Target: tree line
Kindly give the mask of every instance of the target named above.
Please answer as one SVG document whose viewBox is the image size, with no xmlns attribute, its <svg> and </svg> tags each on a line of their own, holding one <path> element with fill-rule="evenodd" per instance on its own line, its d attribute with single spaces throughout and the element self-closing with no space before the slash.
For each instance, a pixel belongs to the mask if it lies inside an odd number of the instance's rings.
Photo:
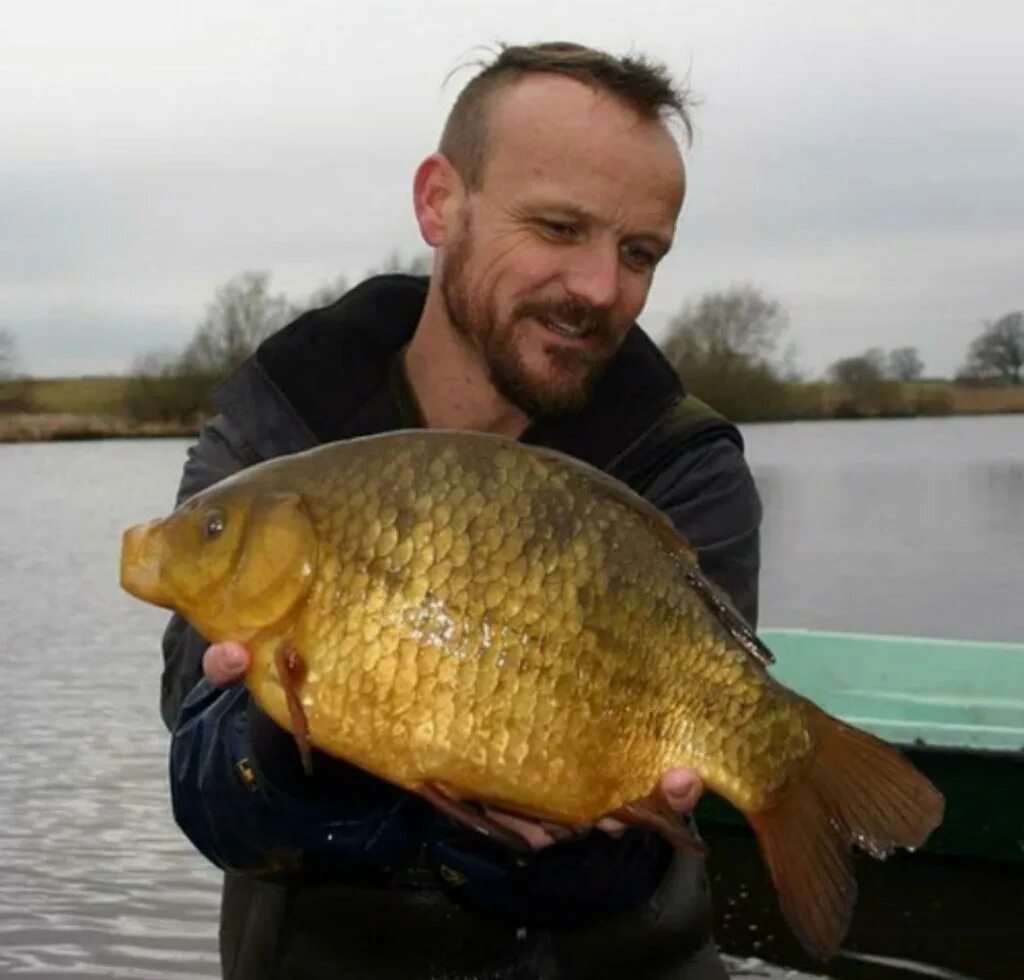
<svg viewBox="0 0 1024 980">
<path fill-rule="evenodd" d="M 690 390 L 736 421 L 833 416 L 940 414 L 952 410 L 950 392 L 912 383 L 924 378 L 925 366 L 916 347 L 875 348 L 836 360 L 825 373 L 832 386 L 804 380 L 795 366 L 795 349 L 788 339 L 788 317 L 779 303 L 752 286 L 739 286 L 706 294 L 683 307 L 670 323 L 661 348 Z M 262 340 L 305 311 L 331 304 L 347 290 L 347 281 L 340 275 L 300 301 L 271 290 L 269 273 L 248 271 L 231 278 L 218 289 L 189 341 L 180 351 L 147 353 L 136 360 L 124 387 L 123 410 L 128 417 L 137 422 L 194 422 L 210 412 L 210 397 L 217 384 L 249 357 Z M 1014 311 L 987 323 L 970 344 L 955 381 L 971 385 L 1024 386 L 1024 312 Z M 427 275 L 431 263 L 425 254 L 406 259 L 394 252 L 369 274 L 396 272 Z M 0 328 L 0 381 L 17 377 L 18 356 L 13 332 Z M 17 397 L 17 385 L 0 387 L 0 410 L 20 410 L 4 402 Z"/>
<path fill-rule="evenodd" d="M 806 381 L 794 367 L 794 348 L 786 342 L 788 326 L 786 314 L 779 304 L 749 285 L 707 294 L 687 306 L 671 321 L 663 350 L 690 390 L 736 421 L 775 419 L 893 415 L 946 414 L 954 408 L 950 391 L 909 384 L 924 379 L 925 367 L 917 347 L 875 348 L 834 361 L 825 372 L 833 387 Z M 983 330 L 970 344 L 955 381 L 962 385 L 1024 385 L 1024 313 L 1016 311 L 984 324 Z"/>
<path fill-rule="evenodd" d="M 219 288 L 190 340 L 181 352 L 163 353 L 151 352 L 140 357 L 134 365 L 124 391 L 124 411 L 135 422 L 170 422 L 199 420 L 210 411 L 211 396 L 217 385 L 244 362 L 266 338 L 306 311 L 325 307 L 337 301 L 348 289 L 347 279 L 341 275 L 319 287 L 303 301 L 292 300 L 285 293 L 272 293 L 270 286 L 270 273 L 263 271 L 247 271 L 234 276 Z M 378 266 L 368 271 L 367 275 L 388 273 L 427 274 L 430 268 L 429 257 L 422 255 L 405 258 L 394 251 Z"/>
</svg>

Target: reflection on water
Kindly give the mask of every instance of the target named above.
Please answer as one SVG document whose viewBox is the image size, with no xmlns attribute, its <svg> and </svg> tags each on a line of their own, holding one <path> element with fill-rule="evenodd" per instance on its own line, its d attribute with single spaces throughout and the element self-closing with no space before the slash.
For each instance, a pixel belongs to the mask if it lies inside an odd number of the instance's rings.
<svg viewBox="0 0 1024 980">
<path fill-rule="evenodd" d="M 216 976 L 217 873 L 192 851 L 171 822 L 165 779 L 166 736 L 158 717 L 159 656 L 156 646 L 164 615 L 126 597 L 116 588 L 119 535 L 124 526 L 157 515 L 170 505 L 186 444 L 176 440 L 0 447 L 0 697 L 0 975 L 160 978 Z M 765 623 L 1011 639 L 1024 638 L 1024 607 L 1014 595 L 1024 575 L 1024 426 L 1023 418 L 909 423 L 865 423 L 751 427 L 746 434 L 766 506 L 764 610 Z M 739 976 L 796 976 L 751 962 L 736 968 Z"/>
</svg>

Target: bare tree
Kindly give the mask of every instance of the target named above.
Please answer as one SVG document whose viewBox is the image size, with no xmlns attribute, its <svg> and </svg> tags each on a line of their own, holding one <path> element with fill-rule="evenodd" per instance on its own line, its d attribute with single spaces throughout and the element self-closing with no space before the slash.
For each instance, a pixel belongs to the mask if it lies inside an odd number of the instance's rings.
<svg viewBox="0 0 1024 980">
<path fill-rule="evenodd" d="M 263 340 L 306 311 L 331 305 L 347 291 L 346 279 L 340 275 L 316 289 L 305 302 L 293 302 L 283 293 L 273 294 L 270 290 L 270 273 L 262 271 L 247 271 L 233 277 L 217 290 L 191 340 L 180 354 L 152 352 L 138 359 L 134 366 L 124 399 L 126 409 L 134 419 L 193 420 L 209 412 L 211 395 L 217 384 L 250 357 Z M 384 264 L 384 271 L 422 271 L 430 261 L 424 256 L 404 260 L 394 251 Z"/>
<path fill-rule="evenodd" d="M 430 274 L 432 266 L 432 259 L 429 253 L 421 252 L 405 259 L 397 249 L 393 249 L 379 266 L 368 270 L 367 276 L 398 273 L 416 276 L 424 276 Z"/>
<path fill-rule="evenodd" d="M 168 352 L 152 351 L 136 358 L 126 379 L 122 395 L 122 408 L 131 419 L 142 422 L 175 422 L 197 421 L 209 410 L 209 398 L 218 378 L 188 372 L 182 355 Z"/>
<path fill-rule="evenodd" d="M 348 286 L 346 276 L 340 274 L 332 280 L 319 287 L 311 294 L 304 305 L 292 305 L 292 312 L 296 316 L 307 310 L 318 309 L 332 305 L 347 292 Z"/>
<path fill-rule="evenodd" d="M 966 364 L 961 374 L 971 378 L 998 378 L 1006 382 L 1017 385 L 1024 384 L 1024 313 L 1017 311 L 1005 315 L 994 322 L 986 322 L 985 330 L 970 345 Z"/>
<path fill-rule="evenodd" d="M 12 330 L 0 328 L 0 413 L 23 412 L 32 410 L 34 401 L 33 392 L 34 382 L 30 379 L 19 376 L 19 361 L 16 338 Z"/>
<path fill-rule="evenodd" d="M 686 305 L 671 322 L 663 347 L 664 353 L 692 393 L 707 401 L 722 413 L 737 421 L 788 417 L 793 410 L 793 395 L 790 381 L 796 379 L 791 350 L 780 350 L 787 326 L 786 316 L 778 303 L 767 298 L 753 287 L 745 286 L 705 295 L 695 303 Z"/>
<path fill-rule="evenodd" d="M 760 365 L 771 363 L 778 353 L 779 344 L 787 327 L 787 320 L 778 303 L 767 298 L 754 288 L 747 286 L 704 295 L 696 304 L 689 304 L 671 321 L 664 349 L 669 360 L 685 375 L 688 364 L 700 363 L 725 371 L 733 364 Z"/>
<path fill-rule="evenodd" d="M 833 380 L 855 391 L 864 391 L 883 382 L 886 374 L 886 355 L 880 348 L 872 348 L 863 354 L 839 359 L 830 366 L 828 373 Z"/>
<path fill-rule="evenodd" d="M 286 323 L 292 317 L 293 309 L 284 294 L 272 295 L 269 290 L 270 273 L 249 271 L 235 276 L 218 289 L 213 302 L 208 306 L 206 315 L 183 354 L 183 368 L 187 373 L 211 377 L 223 377 L 242 363 L 254 352 L 259 343 Z"/>
<path fill-rule="evenodd" d="M 8 380 L 16 376 L 18 365 L 17 343 L 13 332 L 7 329 L 0 328 L 0 380 Z"/>
<path fill-rule="evenodd" d="M 845 396 L 832 409 L 839 417 L 848 417 L 906 415 L 910 410 L 910 405 L 900 384 L 887 378 L 887 355 L 881 348 L 873 348 L 860 355 L 843 358 L 833 363 L 828 370 L 828 375 L 845 390 Z"/>
<path fill-rule="evenodd" d="M 924 371 L 924 364 L 916 347 L 904 347 L 889 351 L 888 360 L 888 375 L 898 381 L 909 382 L 919 379 Z"/>
</svg>

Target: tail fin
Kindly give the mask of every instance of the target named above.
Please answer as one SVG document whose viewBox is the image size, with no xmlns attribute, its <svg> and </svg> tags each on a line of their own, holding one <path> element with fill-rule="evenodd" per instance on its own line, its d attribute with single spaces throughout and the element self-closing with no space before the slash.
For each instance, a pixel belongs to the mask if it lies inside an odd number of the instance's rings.
<svg viewBox="0 0 1024 980">
<path fill-rule="evenodd" d="M 816 751 L 775 807 L 748 815 L 778 893 L 781 909 L 794 932 L 811 954 L 826 960 L 837 952 L 849 926 L 856 894 L 850 851 L 853 844 L 880 860 L 899 847 L 918 848 L 942 820 L 944 797 L 897 750 L 871 735 L 842 723 L 805 701 Z"/>
</svg>

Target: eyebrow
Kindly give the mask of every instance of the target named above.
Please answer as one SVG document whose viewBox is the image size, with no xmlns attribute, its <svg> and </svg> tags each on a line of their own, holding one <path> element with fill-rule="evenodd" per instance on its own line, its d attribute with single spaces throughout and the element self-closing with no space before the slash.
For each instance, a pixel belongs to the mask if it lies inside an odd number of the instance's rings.
<svg viewBox="0 0 1024 980">
<path fill-rule="evenodd" d="M 593 223 L 598 222 L 597 216 L 580 206 L 572 203 L 539 201 L 527 201 L 522 209 L 532 213 L 540 212 L 569 217 L 574 220 L 584 223 Z M 627 236 L 631 241 L 648 241 L 658 248 L 662 256 L 668 253 L 672 245 L 672 238 L 667 238 L 656 232 L 646 231 L 637 233 Z"/>
</svg>

